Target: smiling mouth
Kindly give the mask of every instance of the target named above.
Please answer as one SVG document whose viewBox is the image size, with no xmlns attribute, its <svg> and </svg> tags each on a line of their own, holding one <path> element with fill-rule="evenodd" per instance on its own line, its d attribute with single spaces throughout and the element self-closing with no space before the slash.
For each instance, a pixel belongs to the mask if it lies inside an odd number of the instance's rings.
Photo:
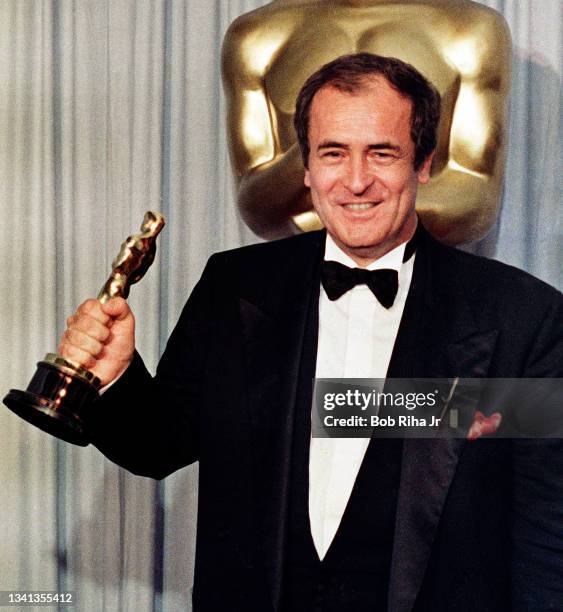
<svg viewBox="0 0 563 612">
<path fill-rule="evenodd" d="M 357 203 L 343 204 L 343 207 L 348 210 L 355 211 L 361 211 L 368 210 L 378 205 L 380 202 L 369 202 L 365 203 Z"/>
</svg>

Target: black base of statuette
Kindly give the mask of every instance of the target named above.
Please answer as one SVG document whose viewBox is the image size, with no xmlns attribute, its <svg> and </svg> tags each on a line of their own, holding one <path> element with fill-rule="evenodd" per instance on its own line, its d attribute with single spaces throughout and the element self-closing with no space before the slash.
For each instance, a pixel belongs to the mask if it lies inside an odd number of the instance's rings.
<svg viewBox="0 0 563 612">
<path fill-rule="evenodd" d="M 81 446 L 87 446 L 90 441 L 83 421 L 92 404 L 98 396 L 99 380 L 83 368 L 50 353 L 45 360 L 37 363 L 37 370 L 26 391 L 11 389 L 3 400 L 6 406 L 20 417 L 44 431 L 62 440 Z"/>
</svg>

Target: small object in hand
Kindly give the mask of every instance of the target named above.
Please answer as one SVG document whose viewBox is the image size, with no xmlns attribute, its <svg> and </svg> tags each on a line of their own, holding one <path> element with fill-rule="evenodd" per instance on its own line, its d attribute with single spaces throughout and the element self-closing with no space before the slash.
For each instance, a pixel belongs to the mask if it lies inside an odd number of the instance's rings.
<svg viewBox="0 0 563 612">
<path fill-rule="evenodd" d="M 97 397 L 102 382 L 94 374 L 80 364 L 50 352 L 43 361 L 38 362 L 36 372 L 26 390 L 11 389 L 4 399 L 5 405 L 22 418 L 43 430 L 65 441 L 82 446 L 90 444 L 86 422 L 88 411 Z M 126 239 L 112 265 L 112 272 L 98 295 L 98 299 L 102 304 L 117 296 L 127 298 L 131 284 L 138 282 L 144 276 L 154 259 L 156 248 L 156 238 L 165 224 L 164 218 L 159 212 L 149 211 L 145 214 L 141 227 L 141 232 L 130 236 Z"/>
</svg>

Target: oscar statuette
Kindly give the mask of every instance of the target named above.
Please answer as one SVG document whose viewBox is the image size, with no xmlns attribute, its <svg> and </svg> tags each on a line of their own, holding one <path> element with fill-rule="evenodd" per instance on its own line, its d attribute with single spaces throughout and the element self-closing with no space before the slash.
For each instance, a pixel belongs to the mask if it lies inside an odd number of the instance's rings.
<svg viewBox="0 0 563 612">
<path fill-rule="evenodd" d="M 79 364 L 49 352 L 42 361 L 38 362 L 36 372 L 28 386 L 26 391 L 11 389 L 4 399 L 5 405 L 22 418 L 43 430 L 65 441 L 82 446 L 89 445 L 89 438 L 85 422 L 85 417 L 97 397 L 101 385 L 99 379 L 91 372 Z M 98 300 L 103 303 L 114 297 L 128 298 L 130 285 L 139 281 L 144 275 L 154 260 L 156 249 L 156 238 L 165 224 L 164 216 L 157 212 L 149 211 L 145 214 L 141 227 L 141 233 L 129 236 L 122 245 L 117 257 L 113 261 L 111 274 L 98 295 Z"/>
</svg>

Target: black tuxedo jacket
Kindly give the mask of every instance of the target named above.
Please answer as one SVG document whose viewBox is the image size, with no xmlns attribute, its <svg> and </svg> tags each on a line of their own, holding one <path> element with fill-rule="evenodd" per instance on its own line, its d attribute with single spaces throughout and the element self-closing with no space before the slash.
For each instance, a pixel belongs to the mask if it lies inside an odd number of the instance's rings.
<svg viewBox="0 0 563 612">
<path fill-rule="evenodd" d="M 94 444 L 108 457 L 136 474 L 160 478 L 199 459 L 199 493 L 194 600 L 194 611 L 273 611 L 279 609 L 283 578 L 294 410 L 304 342 L 316 342 L 316 334 L 305 337 L 307 312 L 319 295 L 319 271 L 324 249 L 324 231 L 213 255 L 188 301 L 159 365 L 156 377 L 151 379 L 138 354 L 124 376 L 100 398 L 90 424 Z M 563 446 L 560 440 L 493 440 L 481 438 L 471 443 L 461 439 L 405 440 L 404 445 L 389 589 L 389 611 L 400 612 L 563 610 Z M 412 282 L 387 376 L 400 377 L 563 377 L 563 301 L 560 292 L 516 269 L 440 245 L 423 231 L 417 251 Z"/>
</svg>

